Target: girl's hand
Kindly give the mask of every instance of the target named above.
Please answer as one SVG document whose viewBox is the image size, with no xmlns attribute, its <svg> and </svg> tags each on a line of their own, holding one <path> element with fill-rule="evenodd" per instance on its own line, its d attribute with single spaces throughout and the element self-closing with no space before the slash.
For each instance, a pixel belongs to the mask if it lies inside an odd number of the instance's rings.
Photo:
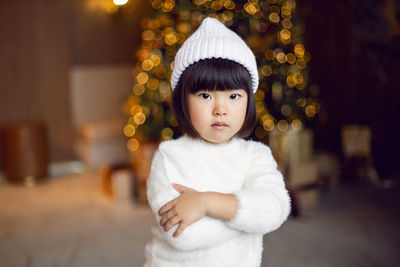
<svg viewBox="0 0 400 267">
<path fill-rule="evenodd" d="M 160 221 L 160 225 L 164 228 L 164 231 L 168 231 L 173 225 L 180 223 L 179 227 L 177 229 L 173 235 L 176 237 L 180 235 L 185 228 L 197 221 L 206 215 L 206 207 L 203 193 L 197 191 L 193 189 L 177 184 L 173 184 L 174 189 L 178 191 L 181 195 L 173 200 L 169 202 L 159 209 L 158 214 L 162 217 Z"/>
</svg>

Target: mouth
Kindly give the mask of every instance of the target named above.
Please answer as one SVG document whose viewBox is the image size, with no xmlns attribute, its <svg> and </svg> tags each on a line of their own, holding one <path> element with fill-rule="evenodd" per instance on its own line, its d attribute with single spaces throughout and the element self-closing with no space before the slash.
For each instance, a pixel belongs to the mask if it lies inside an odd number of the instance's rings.
<svg viewBox="0 0 400 267">
<path fill-rule="evenodd" d="M 212 123 L 212 127 L 218 130 L 221 130 L 226 128 L 227 127 L 229 126 L 223 122 L 218 122 L 213 124 Z"/>
</svg>

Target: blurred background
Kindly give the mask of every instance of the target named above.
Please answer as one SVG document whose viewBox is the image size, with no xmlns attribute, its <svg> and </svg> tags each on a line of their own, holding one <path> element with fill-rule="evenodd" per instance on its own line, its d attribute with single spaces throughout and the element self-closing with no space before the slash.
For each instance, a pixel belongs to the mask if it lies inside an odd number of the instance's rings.
<svg viewBox="0 0 400 267">
<path fill-rule="evenodd" d="M 155 220 L 147 204 L 145 186 L 152 155 L 160 141 L 179 137 L 181 133 L 169 109 L 170 86 L 169 81 L 175 52 L 206 16 L 214 16 L 240 35 L 255 52 L 259 69 L 260 87 L 255 96 L 259 122 L 250 138 L 266 143 L 271 147 L 292 197 L 292 216 L 280 229 L 264 237 L 263 266 L 398 266 L 400 235 L 398 230 L 400 195 L 400 167 L 396 160 L 400 145 L 400 112 L 398 105 L 400 98 L 400 2 L 393 0 L 340 1 L 292 0 L 180 0 L 56 0 L 0 0 L 0 266 L 142 266 L 144 262 L 144 245 L 151 239 L 150 226 Z"/>
</svg>

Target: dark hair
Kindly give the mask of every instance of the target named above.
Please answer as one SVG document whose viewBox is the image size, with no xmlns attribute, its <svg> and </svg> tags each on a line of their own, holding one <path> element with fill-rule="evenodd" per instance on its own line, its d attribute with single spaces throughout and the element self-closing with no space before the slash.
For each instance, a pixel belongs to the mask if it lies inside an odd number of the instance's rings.
<svg viewBox="0 0 400 267">
<path fill-rule="evenodd" d="M 171 106 L 176 119 L 179 124 L 185 133 L 192 137 L 199 137 L 190 120 L 188 104 L 188 95 L 193 94 L 201 90 L 220 91 L 225 91 L 231 89 L 244 89 L 248 96 L 245 120 L 242 128 L 238 131 L 237 136 L 244 138 L 250 135 L 255 126 L 257 119 L 251 77 L 248 71 L 240 64 L 227 59 L 215 58 L 198 61 L 186 68 L 180 78 L 176 87 L 172 93 Z"/>
</svg>

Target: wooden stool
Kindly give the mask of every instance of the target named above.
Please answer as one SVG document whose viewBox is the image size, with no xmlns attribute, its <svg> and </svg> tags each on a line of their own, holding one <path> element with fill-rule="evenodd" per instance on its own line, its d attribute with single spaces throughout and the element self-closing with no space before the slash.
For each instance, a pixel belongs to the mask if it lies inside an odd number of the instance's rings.
<svg viewBox="0 0 400 267">
<path fill-rule="evenodd" d="M 48 156 L 47 133 L 44 125 L 38 122 L 20 122 L 4 125 L 1 129 L 1 148 L 3 163 L 4 174 L 7 181 L 17 183 L 22 183 L 28 186 L 33 186 L 38 182 L 44 180 L 48 174 Z"/>
</svg>

